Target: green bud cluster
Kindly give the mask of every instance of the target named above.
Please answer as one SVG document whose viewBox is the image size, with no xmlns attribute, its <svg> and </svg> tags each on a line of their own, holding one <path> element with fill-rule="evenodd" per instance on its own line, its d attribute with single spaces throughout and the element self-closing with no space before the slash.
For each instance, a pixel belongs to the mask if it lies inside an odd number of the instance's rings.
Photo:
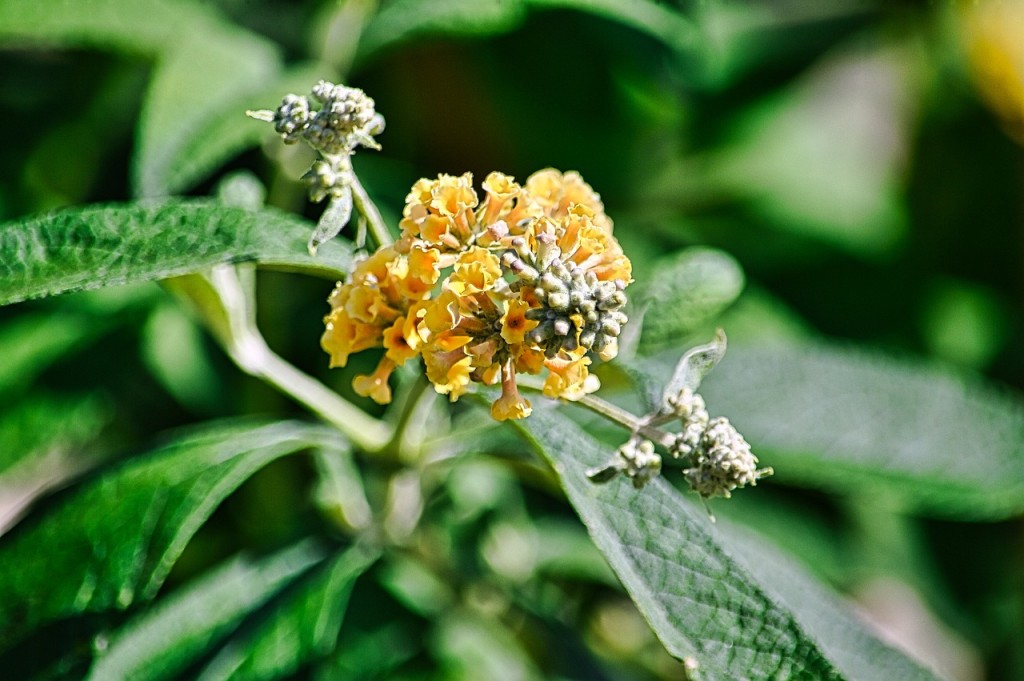
<svg viewBox="0 0 1024 681">
<path fill-rule="evenodd" d="M 539 323 L 528 335 L 529 341 L 543 348 L 546 356 L 552 357 L 562 350 L 572 352 L 581 347 L 594 352 L 606 359 L 617 353 L 617 340 L 628 318 L 622 309 L 627 301 L 624 282 L 599 280 L 594 272 L 586 270 L 573 261 L 562 260 L 561 251 L 549 234 L 541 233 L 537 235 L 537 253 L 531 253 L 522 239 L 512 240 L 513 249 L 503 255 L 503 264 L 518 277 L 518 286 L 530 285 L 541 306 L 527 311 L 527 317 Z"/>
<path fill-rule="evenodd" d="M 618 463 L 621 472 L 630 478 L 635 488 L 640 489 L 651 480 L 660 474 L 662 459 L 655 451 L 653 443 L 649 440 L 632 438 L 617 450 Z"/>
<path fill-rule="evenodd" d="M 317 160 L 301 178 L 306 185 L 310 200 L 317 204 L 327 197 L 340 198 L 345 194 L 347 189 L 347 181 L 346 172 L 350 166 L 345 163 L 343 168 L 324 160 Z"/>
<path fill-rule="evenodd" d="M 670 396 L 666 401 L 668 406 L 679 420 L 682 426 L 681 431 L 676 435 L 670 450 L 675 458 L 682 458 L 691 456 L 700 445 L 703 434 L 709 423 L 710 419 L 703 397 L 689 388 L 685 388 L 676 395 Z"/>
<path fill-rule="evenodd" d="M 759 479 L 773 473 L 771 468 L 757 469 L 758 459 L 751 451 L 750 445 L 725 417 L 710 418 L 702 397 L 686 386 L 677 394 L 666 398 L 667 416 L 678 418 L 682 429 L 673 435 L 667 447 L 674 458 L 686 460 L 688 466 L 682 471 L 691 488 L 705 498 L 716 496 L 729 498 L 733 489 L 755 484 Z"/>
<path fill-rule="evenodd" d="M 360 145 L 372 148 L 380 148 L 372 137 L 384 130 L 384 118 L 375 112 L 374 101 L 360 89 L 321 81 L 312 90 L 312 97 L 322 105 L 318 111 L 313 112 L 308 98 L 293 94 L 286 94 L 277 110 L 270 112 L 275 129 L 287 143 L 294 143 L 303 139 L 314 149 L 328 156 L 351 154 L 355 147 Z"/>
<path fill-rule="evenodd" d="M 751 451 L 750 445 L 725 417 L 718 417 L 711 420 L 701 437 L 699 445 L 691 458 L 692 465 L 682 471 L 690 486 L 703 497 L 721 496 L 729 499 L 732 490 L 749 485 L 755 485 L 759 479 L 771 474 L 771 468 L 757 469 L 758 460 Z"/>
</svg>

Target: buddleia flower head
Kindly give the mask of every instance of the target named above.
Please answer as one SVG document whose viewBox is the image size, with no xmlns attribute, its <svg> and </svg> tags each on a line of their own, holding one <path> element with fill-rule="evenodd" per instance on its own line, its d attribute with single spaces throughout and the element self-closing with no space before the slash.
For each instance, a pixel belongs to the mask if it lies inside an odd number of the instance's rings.
<svg viewBox="0 0 1024 681">
<path fill-rule="evenodd" d="M 400 354 L 389 349 L 372 375 L 356 378 L 356 390 L 380 402 L 391 401 L 385 378 L 396 365 L 417 355 L 423 358 L 427 376 L 437 391 L 455 401 L 474 384 L 501 385 L 502 393 L 492 406 L 492 415 L 499 420 L 524 418 L 533 407 L 518 391 L 516 374 L 545 374 L 544 395 L 575 400 L 600 386 L 589 370 L 594 358 L 611 359 L 617 352 L 617 338 L 627 320 L 624 311 L 626 287 L 632 282 L 631 265 L 612 233 L 612 225 L 597 194 L 576 174 L 547 169 L 533 175 L 522 185 L 501 172 L 488 175 L 478 193 L 469 174 L 418 180 L 408 195 L 401 222 L 402 235 L 394 245 L 382 249 L 361 264 L 348 282 L 337 286 L 322 343 L 334 366 L 344 366 L 350 354 L 372 347 L 387 347 L 389 337 L 409 349 Z"/>
</svg>

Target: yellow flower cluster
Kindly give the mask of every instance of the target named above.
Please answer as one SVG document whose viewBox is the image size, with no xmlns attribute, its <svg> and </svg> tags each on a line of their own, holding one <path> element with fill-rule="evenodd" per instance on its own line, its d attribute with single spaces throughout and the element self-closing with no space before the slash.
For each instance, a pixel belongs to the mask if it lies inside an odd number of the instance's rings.
<svg viewBox="0 0 1024 681">
<path fill-rule="evenodd" d="M 624 321 L 625 286 L 631 282 L 631 265 L 615 238 L 599 197 L 576 173 L 549 169 L 535 173 L 522 185 L 502 173 L 492 173 L 484 180 L 482 201 L 473 187 L 471 174 L 418 180 L 407 197 L 399 240 L 359 263 L 348 282 L 339 284 L 331 295 L 322 346 L 331 356 L 331 366 L 345 366 L 351 353 L 380 346 L 386 351 L 374 373 L 354 378 L 354 391 L 383 404 L 392 401 L 388 378 L 396 366 L 421 355 L 429 381 L 453 401 L 466 392 L 471 382 L 502 385 L 502 393 L 490 410 L 497 420 L 524 418 L 531 413 L 531 405 L 517 390 L 516 373 L 538 374 L 547 369 L 544 395 L 574 399 L 598 388 L 597 378 L 588 372 L 592 353 L 608 360 L 617 353 L 616 339 Z"/>
</svg>

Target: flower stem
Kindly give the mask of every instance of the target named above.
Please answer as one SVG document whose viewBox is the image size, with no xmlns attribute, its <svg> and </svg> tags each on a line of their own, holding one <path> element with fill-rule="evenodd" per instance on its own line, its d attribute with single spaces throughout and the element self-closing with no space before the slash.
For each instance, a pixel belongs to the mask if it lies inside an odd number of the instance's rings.
<svg viewBox="0 0 1024 681">
<path fill-rule="evenodd" d="M 354 173 L 351 176 L 351 186 L 354 202 L 357 209 L 366 219 L 371 233 L 378 246 L 384 246 L 393 244 L 394 240 L 385 223 L 379 211 Z"/>
<path fill-rule="evenodd" d="M 215 267 L 208 275 L 189 275 L 165 281 L 167 287 L 193 305 L 232 360 L 245 372 L 267 382 L 336 427 L 360 448 L 370 451 L 380 450 L 390 442 L 393 436 L 391 428 L 350 403 L 315 379 L 302 372 L 272 351 L 256 326 L 253 301 L 253 271 L 245 266 L 222 265 Z"/>
<path fill-rule="evenodd" d="M 673 443 L 673 435 L 651 425 L 646 418 L 639 417 L 607 401 L 593 395 L 584 395 L 571 402 L 584 407 L 601 416 L 624 427 L 632 433 L 638 434 L 662 446 L 667 447 Z M 519 385 L 523 388 L 542 392 L 542 384 L 532 376 L 520 376 Z"/>
</svg>

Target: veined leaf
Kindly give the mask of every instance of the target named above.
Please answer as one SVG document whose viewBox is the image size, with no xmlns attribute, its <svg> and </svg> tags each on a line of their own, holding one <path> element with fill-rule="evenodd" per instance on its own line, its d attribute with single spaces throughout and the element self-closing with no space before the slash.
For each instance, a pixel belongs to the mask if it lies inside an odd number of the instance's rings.
<svg viewBox="0 0 1024 681">
<path fill-rule="evenodd" d="M 72 291 L 175 276 L 200 271 L 224 262 L 253 261 L 269 265 L 310 271 L 334 278 L 343 277 L 351 262 L 351 250 L 339 239 L 323 245 L 315 259 L 307 254 L 306 243 L 313 226 L 305 221 L 275 210 L 250 211 L 200 200 L 175 200 L 163 202 L 111 205 L 74 208 L 0 225 L 0 305 Z"/>
<path fill-rule="evenodd" d="M 307 544 L 301 544 L 257 563 L 242 559 L 234 560 L 169 597 L 113 634 L 108 648 L 95 662 L 87 679 L 98 681 L 106 679 L 132 679 L 136 681 L 155 681 L 173 677 L 232 628 L 246 615 L 263 604 L 277 592 L 323 558 L 323 552 Z"/>
<path fill-rule="evenodd" d="M 283 598 L 264 621 L 256 625 L 253 631 L 238 636 L 228 643 L 198 677 L 198 681 L 265 681 L 286 676 L 314 658 L 324 657 L 334 651 L 351 591 L 357 578 L 374 563 L 378 555 L 376 550 L 357 545 L 340 554 L 288 598 Z"/>
<path fill-rule="evenodd" d="M 638 491 L 622 479 L 596 486 L 587 480 L 586 469 L 605 462 L 610 452 L 555 407 L 542 404 L 519 426 L 554 468 L 569 498 L 596 543 L 668 651 L 678 659 L 696 663 L 698 678 L 719 679 L 933 679 L 928 673 L 872 638 L 831 597 L 814 600 L 790 598 L 806 587 L 813 593 L 828 592 L 795 569 L 764 571 L 749 568 L 741 548 L 712 524 L 704 511 L 661 478 Z M 825 627 L 817 625 L 831 619 L 835 624 Z"/>
<path fill-rule="evenodd" d="M 761 460 L 775 468 L 777 479 L 850 493 L 870 493 L 875 500 L 902 509 L 958 518 L 998 519 L 1024 511 L 1024 402 L 1019 397 L 983 384 L 980 380 L 936 367 L 808 341 L 797 344 L 733 348 L 701 387 L 711 413 L 727 415 L 750 442 Z M 666 370 L 670 357 L 648 367 L 650 376 Z"/>
<path fill-rule="evenodd" d="M 82 484 L 58 503 L 24 521 L 0 542 L 0 652 L 43 624 L 89 612 L 127 608 L 137 601 L 152 599 L 189 540 L 223 500 L 257 470 L 277 458 L 308 447 L 344 447 L 341 437 L 334 429 L 292 422 L 262 424 L 246 422 L 211 427 L 184 437 L 151 454 L 135 458 Z"/>
</svg>

